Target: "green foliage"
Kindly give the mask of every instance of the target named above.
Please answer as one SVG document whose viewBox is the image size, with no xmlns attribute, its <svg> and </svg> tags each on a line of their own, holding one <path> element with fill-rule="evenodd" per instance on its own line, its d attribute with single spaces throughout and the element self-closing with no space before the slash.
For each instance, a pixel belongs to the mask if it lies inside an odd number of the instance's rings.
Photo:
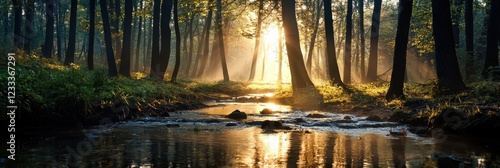
<svg viewBox="0 0 500 168">
<path fill-rule="evenodd" d="M 248 83 L 241 82 L 227 81 L 218 81 L 218 82 L 198 83 L 191 84 L 188 88 L 193 91 L 195 92 L 214 93 L 221 93 L 231 95 L 243 95 L 248 85 Z"/>
</svg>

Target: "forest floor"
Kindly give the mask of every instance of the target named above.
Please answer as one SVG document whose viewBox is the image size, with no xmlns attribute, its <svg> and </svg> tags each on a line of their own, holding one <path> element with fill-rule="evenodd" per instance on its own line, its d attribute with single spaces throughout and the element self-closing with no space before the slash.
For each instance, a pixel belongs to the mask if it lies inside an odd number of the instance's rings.
<svg viewBox="0 0 500 168">
<path fill-rule="evenodd" d="M 16 103 L 19 107 L 22 115 L 20 126 L 53 125 L 95 125 L 107 118 L 112 121 L 128 120 L 143 116 L 156 116 L 163 117 L 168 116 L 171 111 L 195 109 L 206 107 L 202 101 L 230 99 L 234 97 L 257 93 L 275 93 L 269 97 L 243 97 L 237 100 L 241 102 L 271 102 L 283 104 L 294 105 L 291 87 L 285 84 L 281 86 L 275 84 L 238 82 L 218 82 L 183 80 L 174 83 L 148 78 L 141 77 L 141 73 L 134 73 L 132 78 L 117 77 L 113 78 L 107 77 L 106 69 L 97 69 L 93 71 L 89 71 L 77 65 L 64 66 L 55 61 L 34 56 L 21 56 L 16 56 Z M 355 84 L 346 86 L 350 92 L 336 86 L 316 86 L 317 93 L 321 96 L 316 110 L 338 113 L 346 113 L 377 118 L 381 120 L 406 123 L 417 127 L 414 131 L 420 134 L 430 134 L 437 129 L 454 134 L 482 136 L 487 136 L 500 131 L 500 82 L 485 81 L 469 83 L 467 91 L 453 95 L 436 95 L 436 81 L 431 81 L 425 84 L 411 83 L 405 84 L 406 100 L 395 100 L 388 103 L 385 99 L 385 94 L 388 88 L 388 83 Z M 7 88 L 7 77 L 2 75 L 0 81 L 1 88 Z M 3 112 L 0 116 L 6 122 L 7 114 Z M 0 73 L 7 73 L 7 68 L 0 68 Z M 6 107 L 6 101 L 1 101 L 0 106 Z M 3 89 L 1 95 L 7 95 L 7 90 Z"/>
</svg>

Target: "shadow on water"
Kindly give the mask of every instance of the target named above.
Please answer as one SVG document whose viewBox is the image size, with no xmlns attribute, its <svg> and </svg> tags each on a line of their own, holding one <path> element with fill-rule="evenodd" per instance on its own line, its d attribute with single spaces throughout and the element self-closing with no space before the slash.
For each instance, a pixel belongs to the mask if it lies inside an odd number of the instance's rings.
<svg viewBox="0 0 500 168">
<path fill-rule="evenodd" d="M 275 133 L 264 133 L 261 128 L 246 124 L 242 121 L 233 127 L 226 127 L 226 123 L 235 121 L 223 119 L 219 115 L 223 112 L 212 112 L 210 110 L 199 113 L 186 112 L 172 115 L 170 118 L 141 120 L 94 127 L 86 129 L 73 129 L 57 131 L 33 131 L 24 133 L 36 137 L 44 137 L 35 139 L 30 144 L 18 153 L 16 162 L 9 162 L 3 164 L 25 167 L 65 167 L 73 165 L 84 167 L 436 167 L 443 161 L 434 157 L 437 153 L 463 159 L 463 163 L 469 164 L 474 167 L 488 167 L 499 166 L 498 151 L 480 145 L 467 143 L 452 138 L 448 141 L 443 143 L 437 143 L 430 137 L 420 137 L 410 134 L 406 137 L 386 135 L 393 126 L 371 128 L 369 129 L 352 127 L 346 128 L 331 126 L 317 126 L 313 124 L 294 124 L 294 131 L 279 131 Z M 234 104 L 251 114 L 251 120 L 275 119 L 287 119 L 305 116 L 304 112 L 284 112 L 271 116 L 258 116 L 258 111 L 265 107 L 273 107 L 268 104 Z M 327 115 L 328 119 L 305 119 L 306 123 L 323 122 L 335 122 L 331 118 L 344 116 Z M 166 123 L 181 121 L 183 116 L 192 120 L 185 119 L 178 123 L 180 127 L 165 127 Z M 217 106 L 215 111 L 234 109 L 234 107 L 222 106 Z M 207 118 L 221 120 L 218 122 L 204 122 Z M 353 117 L 354 122 L 363 123 L 362 118 Z M 275 106 L 279 110 L 292 110 L 288 107 Z"/>
</svg>

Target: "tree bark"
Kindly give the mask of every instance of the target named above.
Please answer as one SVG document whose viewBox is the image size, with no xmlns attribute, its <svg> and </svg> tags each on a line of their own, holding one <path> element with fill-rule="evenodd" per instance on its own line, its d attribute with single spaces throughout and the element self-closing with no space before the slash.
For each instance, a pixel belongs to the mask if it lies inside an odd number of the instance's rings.
<svg viewBox="0 0 500 168">
<path fill-rule="evenodd" d="M 103 24 L 105 43 L 106 47 L 106 51 L 108 66 L 108 75 L 112 77 L 117 76 L 118 74 L 116 66 L 114 54 L 113 50 L 111 33 L 109 19 L 106 2 L 106 0 L 100 0 L 101 12 Z"/>
<path fill-rule="evenodd" d="M 465 90 L 465 85 L 460 74 L 460 70 L 458 64 L 454 42 L 449 40 L 453 40 L 452 27 L 450 9 L 450 2 L 441 0 L 432 0 L 432 5 L 433 23 L 432 25 L 435 44 L 436 64 L 436 68 L 438 80 L 438 88 L 439 92 L 445 94 L 452 93 L 456 93 Z"/>
<path fill-rule="evenodd" d="M 87 57 L 87 63 L 89 71 L 94 69 L 94 49 L 95 31 L 95 9 L 96 3 L 95 5 L 95 0 L 89 0 L 89 13 L 90 17 L 89 38 L 89 43 Z"/>
<path fill-rule="evenodd" d="M 44 44 L 42 50 L 43 56 L 46 58 L 51 58 L 52 56 L 53 43 L 54 35 L 54 16 L 55 12 L 54 7 L 55 1 L 53 0 L 46 0 L 45 4 L 46 10 L 46 28 L 45 39 Z"/>
<path fill-rule="evenodd" d="M 378 60 L 378 46 L 380 18 L 382 0 L 374 0 L 374 8 L 372 18 L 371 34 L 370 39 L 370 55 L 368 69 L 366 78 L 366 82 L 376 82 L 377 80 Z"/>
<path fill-rule="evenodd" d="M 455 42 L 455 47 L 458 48 L 459 48 L 460 40 L 460 19 L 464 0 L 452 0 L 452 1 L 454 8 L 454 9 L 451 15 L 452 17 L 452 29 Z"/>
<path fill-rule="evenodd" d="M 326 44 L 326 48 L 328 67 L 328 72 L 330 77 L 329 79 L 332 83 L 333 85 L 344 86 L 344 85 L 340 77 L 340 74 L 338 66 L 337 61 L 335 50 L 334 34 L 333 25 L 332 15 L 331 4 L 331 0 L 324 0 L 324 8 L 325 26 Z M 310 53 L 312 53 L 312 50 L 310 50 Z"/>
<path fill-rule="evenodd" d="M 205 69 L 205 67 L 208 61 L 209 46 L 210 30 L 212 19 L 212 15 L 213 11 L 210 7 L 211 3 L 212 5 L 213 0 L 209 0 L 208 5 L 210 9 L 207 15 L 207 19 L 205 20 L 206 24 L 205 27 L 205 32 L 204 34 L 205 36 L 203 40 L 204 40 L 204 42 L 202 62 L 200 62 L 200 66 L 196 77 L 199 78 L 201 78 Z"/>
<path fill-rule="evenodd" d="M 164 77 L 159 75 L 160 71 L 160 49 L 159 45 L 160 27 L 160 14 L 161 0 L 154 0 L 153 13 L 153 24 L 152 49 L 152 53 L 150 71 L 150 77 L 158 78 L 162 78 Z"/>
<path fill-rule="evenodd" d="M 123 42 L 122 55 L 120 63 L 120 68 L 119 72 L 121 76 L 130 77 L 131 56 L 131 41 L 132 33 L 131 29 L 132 21 L 132 11 L 133 5 L 132 0 L 126 0 L 125 3 L 125 13 L 123 27 Z"/>
<path fill-rule="evenodd" d="M 253 81 L 255 77 L 256 70 L 256 66 L 257 60 L 259 54 L 260 48 L 261 33 L 261 29 L 263 17 L 263 12 L 264 0 L 259 0 L 258 18 L 257 23 L 255 41 L 254 51 L 253 54 L 251 67 L 249 79 L 247 80 L 252 81 Z"/>
<path fill-rule="evenodd" d="M 115 36 L 114 39 L 116 47 L 116 54 L 115 52 L 116 58 L 120 59 L 122 54 L 122 48 L 121 37 L 119 34 L 120 27 L 121 9 L 121 5 L 120 1 L 122 0 L 116 0 L 115 3 L 114 8 L 114 13 L 115 15 L 113 21 L 113 28 Z M 114 0 L 110 0 L 111 2 Z M 125 0 L 127 1 L 129 0 Z"/>
<path fill-rule="evenodd" d="M 216 0 L 217 11 L 216 14 L 216 30 L 218 33 L 218 38 L 220 50 L 219 52 L 221 60 L 223 76 L 223 80 L 225 81 L 229 81 L 230 80 L 229 77 L 227 65 L 226 63 L 225 50 L 223 35 L 222 22 L 222 4 L 221 0 Z"/>
<path fill-rule="evenodd" d="M 408 38 L 409 31 L 411 18 L 413 0 L 399 0 L 399 5 L 398 22 L 396 38 L 395 46 L 394 51 L 393 70 L 392 71 L 390 85 L 386 96 L 386 100 L 391 101 L 391 100 L 400 98 L 402 99 L 406 98 L 403 92 L 405 74 L 406 68 L 406 57 Z"/>
<path fill-rule="evenodd" d="M 365 81 L 366 70 L 365 61 L 365 38 L 364 19 L 364 0 L 359 0 L 358 6 L 359 14 L 359 27 L 360 45 L 360 68 L 360 80 L 361 82 Z"/>
<path fill-rule="evenodd" d="M 295 10 L 295 0 L 289 0 L 285 1 L 282 1 L 282 10 L 283 24 L 285 36 L 285 43 L 289 62 L 292 81 L 292 87 L 294 91 L 314 85 L 310 79 L 305 68 L 303 57 L 300 47 L 299 33 L 296 19 Z"/>
<path fill-rule="evenodd" d="M 189 76 L 193 62 L 193 50 L 194 42 L 193 31 L 192 26 L 194 21 L 194 14 L 192 14 L 190 23 L 189 32 L 189 42 L 188 57 L 186 69 L 186 76 Z M 199 22 L 198 20 L 196 23 L 195 29 L 194 31 L 197 31 L 198 26 Z"/>
<path fill-rule="evenodd" d="M 282 74 L 283 56 L 283 40 L 282 36 L 283 32 L 283 28 L 282 23 L 279 27 L 278 25 L 278 32 L 279 36 L 278 41 L 279 50 L 278 57 L 278 85 L 281 86 L 282 82 Z"/>
<path fill-rule="evenodd" d="M 70 20 L 70 25 L 68 46 L 66 51 L 65 64 L 65 65 L 69 65 L 74 62 L 75 47 L 76 35 L 76 23 L 77 7 L 78 1 L 76 0 L 71 0 Z"/>
<path fill-rule="evenodd" d="M 171 34 L 170 21 L 172 10 L 172 0 L 163 0 L 161 10 L 161 47 L 159 63 L 160 69 L 157 76 L 158 78 L 163 79 L 166 71 L 168 67 L 169 59 L 170 61 L 171 43 Z"/>
<path fill-rule="evenodd" d="M 344 59 L 344 83 L 349 84 L 351 81 L 351 51 L 352 31 L 352 5 L 352 0 L 348 0 L 347 14 L 346 17 L 346 38 L 344 54 L 345 54 Z"/>
<path fill-rule="evenodd" d="M 135 62 L 135 71 L 140 71 L 140 51 L 141 43 L 142 33 L 142 29 L 143 19 L 142 15 L 139 14 L 139 18 L 138 29 L 137 38 L 136 49 L 135 58 L 136 58 L 134 62 Z M 140 10 L 143 10 L 143 0 L 140 0 Z"/>
<path fill-rule="evenodd" d="M 62 32 L 61 27 L 63 27 L 63 24 L 61 22 L 61 14 L 60 1 L 57 1 L 56 6 L 57 4 L 57 11 L 58 11 L 56 15 L 55 14 L 57 24 L 56 28 L 57 38 L 57 58 L 59 62 L 62 62 Z"/>
<path fill-rule="evenodd" d="M 25 36 L 24 43 L 24 51 L 29 54 L 31 51 L 31 43 L 33 39 L 34 35 L 34 24 L 33 20 L 34 14 L 34 4 L 33 0 L 26 0 L 25 9 L 26 20 L 25 21 L 25 31 L 24 38 Z"/>
<path fill-rule="evenodd" d="M 486 79 L 489 77 L 496 77 L 500 76 L 498 72 L 497 70 L 495 74 L 490 74 L 490 68 L 497 67 L 499 66 L 498 53 L 498 43 L 500 34 L 498 31 L 500 28 L 499 24 L 500 20 L 500 7 L 500 2 L 497 0 L 490 0 L 489 23 L 488 22 L 487 33 L 487 40 L 486 51 L 485 62 L 484 67 L 482 73 L 483 78 Z"/>
<path fill-rule="evenodd" d="M 474 55 L 474 45 L 473 40 L 474 42 L 473 29 L 474 28 L 473 21 L 473 0 L 466 0 L 465 5 L 465 18 L 466 26 L 465 24 L 466 51 L 467 53 L 465 73 L 465 79 L 470 79 L 473 74 L 475 73 L 474 70 L 474 60 L 475 62 Z"/>
<path fill-rule="evenodd" d="M 174 28 L 176 36 L 176 51 L 175 56 L 176 60 L 175 61 L 174 70 L 172 74 L 171 82 L 175 82 L 176 81 L 180 66 L 180 58 L 181 60 L 180 53 L 181 52 L 180 49 L 181 41 L 180 34 L 178 18 L 178 0 L 173 0 L 174 2 L 173 6 L 174 22 Z"/>
<path fill-rule="evenodd" d="M 306 68 L 308 71 L 311 76 L 312 74 L 312 68 L 311 70 L 312 64 L 312 59 L 314 48 L 318 30 L 319 25 L 319 21 L 321 14 L 322 0 L 318 0 L 316 8 L 317 12 L 317 14 L 315 18 L 314 28 L 309 46 L 308 55 L 306 63 Z M 330 3 L 329 3 L 330 5 L 332 4 Z"/>
</svg>

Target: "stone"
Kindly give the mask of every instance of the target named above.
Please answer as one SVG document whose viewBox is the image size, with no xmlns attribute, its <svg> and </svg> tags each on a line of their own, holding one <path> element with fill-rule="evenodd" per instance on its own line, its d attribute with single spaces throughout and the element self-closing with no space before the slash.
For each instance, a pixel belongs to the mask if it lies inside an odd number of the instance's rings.
<svg viewBox="0 0 500 168">
<path fill-rule="evenodd" d="M 314 113 L 310 114 L 309 114 L 305 117 L 312 118 L 326 118 L 326 116 L 322 114 Z"/>
<path fill-rule="evenodd" d="M 384 120 L 382 118 L 376 115 L 371 115 L 367 117 L 366 120 L 369 121 L 381 122 Z"/>
<path fill-rule="evenodd" d="M 261 112 L 260 110 L 260 114 L 273 114 L 274 113 L 273 110 L 272 110 L 268 108 L 264 108 Z"/>
<path fill-rule="evenodd" d="M 225 125 L 229 127 L 233 126 L 237 126 L 237 124 L 235 123 L 228 123 Z"/>
<path fill-rule="evenodd" d="M 236 110 L 231 113 L 232 114 L 227 115 L 227 118 L 238 120 L 247 119 L 247 114 L 244 112 L 238 111 L 240 110 Z"/>
<path fill-rule="evenodd" d="M 266 120 L 262 122 L 261 127 L 263 129 L 278 129 L 291 130 L 292 128 L 288 126 L 284 126 L 281 121 L 274 121 Z"/>
<path fill-rule="evenodd" d="M 349 116 L 346 116 L 342 119 L 347 120 L 351 120 L 353 119 Z"/>
<path fill-rule="evenodd" d="M 166 127 L 180 127 L 180 125 L 178 124 L 166 124 Z"/>
</svg>

